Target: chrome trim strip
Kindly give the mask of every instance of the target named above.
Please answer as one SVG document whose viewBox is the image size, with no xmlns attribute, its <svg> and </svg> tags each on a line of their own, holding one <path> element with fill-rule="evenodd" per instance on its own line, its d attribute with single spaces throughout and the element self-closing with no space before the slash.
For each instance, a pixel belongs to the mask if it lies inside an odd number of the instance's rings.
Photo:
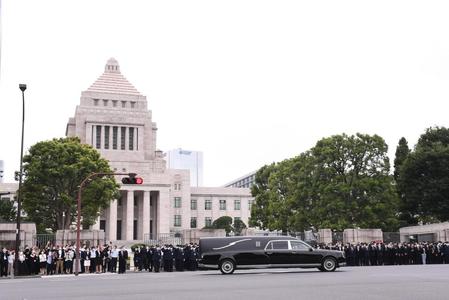
<svg viewBox="0 0 449 300">
<path fill-rule="evenodd" d="M 238 243 L 246 241 L 250 241 L 253 239 L 241 239 L 243 240 L 239 240 L 229 243 L 229 244 L 222 247 L 212 248 L 212 250 L 219 250 L 227 248 L 232 246 Z"/>
<path fill-rule="evenodd" d="M 199 263 L 198 266 L 203 268 L 218 269 L 218 265 L 207 264 L 203 264 Z"/>
</svg>

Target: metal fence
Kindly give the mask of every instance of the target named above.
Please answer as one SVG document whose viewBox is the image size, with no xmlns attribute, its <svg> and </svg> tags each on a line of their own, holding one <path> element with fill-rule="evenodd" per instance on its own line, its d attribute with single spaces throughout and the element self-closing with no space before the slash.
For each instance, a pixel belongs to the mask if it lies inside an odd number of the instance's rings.
<svg viewBox="0 0 449 300">
<path fill-rule="evenodd" d="M 56 235 L 54 234 L 36 234 L 34 235 L 33 236 L 33 246 L 35 246 L 39 248 L 43 248 L 48 245 L 55 245 L 56 241 Z"/>
<path fill-rule="evenodd" d="M 341 232 L 333 231 L 332 234 L 332 243 L 343 243 L 344 241 L 344 237 L 343 232 Z"/>
<path fill-rule="evenodd" d="M 393 243 L 399 243 L 400 241 L 400 233 L 398 232 L 383 232 L 383 241 L 384 243 L 388 243 L 392 242 Z"/>
<path fill-rule="evenodd" d="M 180 245 L 185 243 L 184 235 L 181 233 L 162 233 L 158 234 L 145 234 L 144 237 L 144 242 L 145 244 L 154 245 L 163 245 L 165 244 Z"/>
</svg>

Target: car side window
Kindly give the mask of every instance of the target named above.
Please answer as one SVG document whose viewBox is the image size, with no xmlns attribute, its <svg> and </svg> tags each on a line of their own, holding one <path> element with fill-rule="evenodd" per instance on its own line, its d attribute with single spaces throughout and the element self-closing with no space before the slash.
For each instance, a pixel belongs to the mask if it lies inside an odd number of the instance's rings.
<svg viewBox="0 0 449 300">
<path fill-rule="evenodd" d="M 272 244 L 273 249 L 276 250 L 288 250 L 288 241 L 273 241 Z"/>
<path fill-rule="evenodd" d="M 292 241 L 290 241 L 291 249 L 294 250 L 307 250 L 310 248 L 308 247 L 304 244 L 300 242 Z"/>
<path fill-rule="evenodd" d="M 272 244 L 272 242 L 269 242 L 266 247 L 265 249 L 268 250 L 272 250 L 273 249 Z"/>
</svg>

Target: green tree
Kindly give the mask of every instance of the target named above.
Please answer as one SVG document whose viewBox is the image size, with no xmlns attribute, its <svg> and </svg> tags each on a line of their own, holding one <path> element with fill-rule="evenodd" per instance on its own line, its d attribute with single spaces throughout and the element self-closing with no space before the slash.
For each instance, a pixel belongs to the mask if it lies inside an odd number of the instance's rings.
<svg viewBox="0 0 449 300">
<path fill-rule="evenodd" d="M 112 173 L 107 161 L 101 157 L 97 151 L 88 145 L 81 144 L 78 138 L 62 138 L 37 143 L 30 148 L 29 154 L 24 157 L 24 171 L 25 179 L 22 190 L 23 202 L 23 209 L 27 214 L 29 220 L 36 223 L 40 232 L 48 228 L 54 231 L 67 228 L 76 219 L 77 195 L 80 183 L 90 174 L 96 172 Z M 100 210 L 108 206 L 111 200 L 119 196 L 118 190 L 119 186 L 113 177 L 95 177 L 83 188 L 82 211 L 83 226 L 88 226 L 92 224 L 98 215 Z"/>
<path fill-rule="evenodd" d="M 356 227 L 369 228 L 381 228 L 385 230 L 397 229 L 398 223 L 396 212 L 398 203 L 393 178 L 389 173 L 390 166 L 387 154 L 387 145 L 381 137 L 361 134 L 350 136 L 344 134 L 322 139 L 310 150 L 298 156 L 264 168 L 256 172 L 256 183 L 252 190 L 254 196 L 256 200 L 252 210 L 251 221 L 253 225 L 272 230 L 293 231 L 308 230 L 312 228 L 330 228 L 339 230 Z"/>
<path fill-rule="evenodd" d="M 252 195 L 255 199 L 254 203 L 251 209 L 251 216 L 249 220 L 250 226 L 256 226 L 261 228 L 265 228 L 267 227 L 269 215 L 267 210 L 268 208 L 269 198 L 268 179 L 270 175 L 275 169 L 275 165 L 274 163 L 270 165 L 266 165 L 261 168 L 256 172 L 253 186 L 251 187 L 251 191 Z"/>
<path fill-rule="evenodd" d="M 410 153 L 400 169 L 400 174 L 398 184 L 399 188 L 404 195 L 401 211 L 410 224 L 433 222 L 449 220 L 449 129 L 442 127 L 428 128 L 425 133 L 420 137 L 414 151 Z"/>
<path fill-rule="evenodd" d="M 400 168 L 410 153 L 410 150 L 407 141 L 403 136 L 399 141 L 395 154 L 394 167 L 394 179 L 397 181 L 399 177 L 400 172 Z"/>
<path fill-rule="evenodd" d="M 247 228 L 246 224 L 241 220 L 240 219 L 236 219 L 235 221 L 234 219 L 233 230 L 236 236 L 237 235 L 241 235 L 242 231 Z"/>
<path fill-rule="evenodd" d="M 0 198 L 0 221 L 3 222 L 12 222 L 16 220 L 17 215 L 17 211 L 15 207 L 14 206 L 14 201 L 9 199 L 10 198 Z"/>
<path fill-rule="evenodd" d="M 233 229 L 232 224 L 233 220 L 232 217 L 227 216 L 223 216 L 213 221 L 212 226 L 212 228 L 217 229 L 225 229 L 227 236 Z"/>
</svg>

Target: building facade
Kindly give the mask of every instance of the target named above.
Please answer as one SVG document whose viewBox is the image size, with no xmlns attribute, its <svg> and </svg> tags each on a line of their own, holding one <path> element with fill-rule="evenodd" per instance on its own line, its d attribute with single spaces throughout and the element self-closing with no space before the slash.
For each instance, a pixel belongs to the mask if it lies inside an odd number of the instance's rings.
<svg viewBox="0 0 449 300">
<path fill-rule="evenodd" d="M 167 163 L 167 167 L 171 169 L 186 169 L 190 171 L 190 185 L 193 187 L 198 187 L 203 186 L 203 153 L 199 151 L 183 150 L 185 149 L 178 148 L 166 152 L 165 156 Z"/>
<path fill-rule="evenodd" d="M 256 172 L 258 171 L 254 171 L 250 173 L 236 179 L 224 185 L 224 187 L 244 188 L 251 188 L 255 181 Z"/>
<path fill-rule="evenodd" d="M 120 185 L 121 198 L 112 201 L 109 207 L 102 212 L 93 228 L 105 230 L 107 240 L 116 241 L 142 240 L 158 235 L 203 227 L 220 216 L 225 215 L 240 219 L 247 225 L 252 200 L 249 189 L 191 187 L 190 171 L 167 168 L 162 151 L 157 149 L 157 124 L 153 121 L 151 112 L 148 108 L 147 98 L 138 91 L 121 73 L 119 63 L 111 57 L 106 64 L 104 72 L 87 90 L 81 93 L 80 104 L 76 107 L 75 116 L 69 119 L 66 129 L 66 136 L 78 136 L 82 143 L 88 144 L 99 151 L 103 158 L 107 159 L 114 172 L 136 173 L 145 180 L 143 185 L 122 185 L 119 177 L 116 178 Z"/>
</svg>

